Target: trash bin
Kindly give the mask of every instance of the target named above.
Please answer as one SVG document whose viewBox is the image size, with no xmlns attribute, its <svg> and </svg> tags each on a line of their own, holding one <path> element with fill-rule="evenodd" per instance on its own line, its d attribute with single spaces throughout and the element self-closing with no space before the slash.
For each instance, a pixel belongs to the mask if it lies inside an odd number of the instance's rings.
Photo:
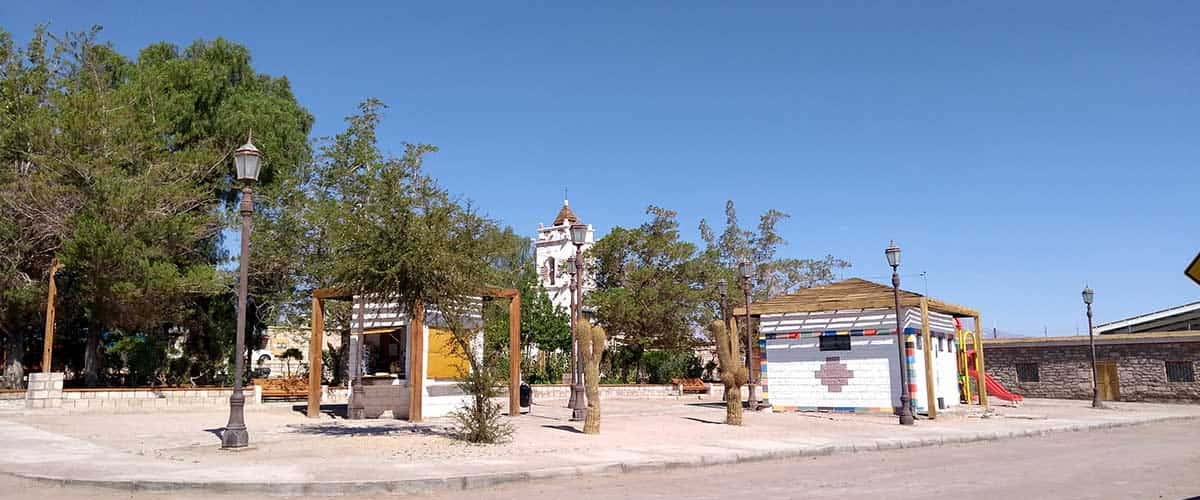
<svg viewBox="0 0 1200 500">
<path fill-rule="evenodd" d="M 519 390 L 519 406 L 528 408 L 532 406 L 532 388 L 528 384 L 522 383 Z"/>
<path fill-rule="evenodd" d="M 937 397 L 937 405 L 938 409 L 942 410 L 946 409 L 946 407 L 944 397 Z"/>
</svg>

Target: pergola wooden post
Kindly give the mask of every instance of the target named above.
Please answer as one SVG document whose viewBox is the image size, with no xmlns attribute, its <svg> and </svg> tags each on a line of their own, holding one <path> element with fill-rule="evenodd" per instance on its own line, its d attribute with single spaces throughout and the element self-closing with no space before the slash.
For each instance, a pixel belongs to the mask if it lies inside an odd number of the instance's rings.
<svg viewBox="0 0 1200 500">
<path fill-rule="evenodd" d="M 931 332 L 929 322 L 929 314 L 928 301 L 926 297 L 920 297 L 920 303 L 922 330 L 922 338 L 924 345 L 924 361 L 926 384 L 928 416 L 931 419 L 936 419 L 937 413 L 933 359 L 933 353 L 931 349 Z"/>
<path fill-rule="evenodd" d="M 518 293 L 510 301 L 510 327 L 509 338 L 510 360 L 510 399 L 510 416 L 518 416 L 520 412 L 520 402 L 519 398 L 521 374 L 521 358 L 520 335 L 521 315 L 520 311 L 521 305 L 521 298 Z"/>
<path fill-rule="evenodd" d="M 56 256 L 52 261 L 49 273 L 46 313 L 44 332 L 44 341 L 42 361 L 42 373 L 50 373 L 52 370 L 52 363 L 53 347 L 55 332 L 55 306 L 57 291 L 55 276 L 62 266 Z"/>
<path fill-rule="evenodd" d="M 410 392 L 409 399 L 409 422 L 419 422 L 423 420 L 423 407 L 425 360 L 426 356 L 425 347 L 425 316 L 426 310 L 422 301 L 416 301 L 412 307 L 408 338 L 409 366 L 408 383 Z"/>
<path fill-rule="evenodd" d="M 314 293 L 312 299 L 311 334 L 309 350 L 309 388 L 307 408 L 307 417 L 314 418 L 319 417 L 321 394 L 320 387 L 322 378 L 323 356 L 324 312 L 324 299 Z"/>
<path fill-rule="evenodd" d="M 975 327 L 976 331 L 974 336 L 975 360 L 977 375 L 977 385 L 979 396 L 980 405 L 987 409 L 988 407 L 988 398 L 986 384 L 986 377 L 983 348 L 982 333 L 983 325 L 980 314 L 976 313 L 974 316 Z"/>
</svg>

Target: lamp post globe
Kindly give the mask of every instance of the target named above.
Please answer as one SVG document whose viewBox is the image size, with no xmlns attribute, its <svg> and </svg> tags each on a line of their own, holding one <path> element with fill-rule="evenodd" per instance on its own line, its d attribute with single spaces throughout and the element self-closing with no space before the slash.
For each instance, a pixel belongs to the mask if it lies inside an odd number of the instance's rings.
<svg viewBox="0 0 1200 500">
<path fill-rule="evenodd" d="M 895 270 L 900 264 L 901 250 L 893 239 L 885 250 L 885 255 L 890 266 Z"/>
<path fill-rule="evenodd" d="M 898 356 L 898 369 L 900 377 L 900 393 L 899 424 L 904 425 L 914 425 L 914 419 L 912 410 L 909 375 L 908 371 L 906 337 L 903 327 L 899 290 L 900 282 L 898 267 L 900 263 L 901 250 L 893 239 L 885 250 L 887 261 L 892 270 L 892 281 L 894 301 L 896 337 Z"/>
<path fill-rule="evenodd" d="M 255 147 L 250 138 L 248 138 L 247 142 L 234 152 L 234 160 L 236 169 L 237 179 L 245 183 L 256 183 L 259 176 L 261 162 L 261 152 Z"/>
<path fill-rule="evenodd" d="M 241 217 L 241 243 L 237 318 L 232 393 L 230 397 L 230 412 L 227 424 L 221 435 L 223 449 L 238 449 L 248 446 L 249 440 L 244 418 L 245 397 L 243 389 L 248 278 L 248 267 L 250 252 L 251 218 L 253 211 L 253 186 L 257 181 L 261 168 L 261 152 L 252 144 L 252 139 L 248 137 L 247 142 L 233 153 L 237 179 L 242 182 L 242 197 L 239 213 Z"/>
<path fill-rule="evenodd" d="M 1092 408 L 1103 408 L 1098 385 L 1098 370 L 1093 328 L 1093 319 L 1092 306 L 1094 299 L 1094 291 L 1086 285 L 1082 292 L 1082 297 L 1086 307 L 1086 311 L 1088 322 L 1088 329 L 1089 343 L 1092 373 Z"/>
<path fill-rule="evenodd" d="M 587 235 L 588 226 L 585 224 L 572 224 L 570 227 L 571 239 L 572 243 L 577 246 L 581 246 L 585 244 Z"/>
</svg>

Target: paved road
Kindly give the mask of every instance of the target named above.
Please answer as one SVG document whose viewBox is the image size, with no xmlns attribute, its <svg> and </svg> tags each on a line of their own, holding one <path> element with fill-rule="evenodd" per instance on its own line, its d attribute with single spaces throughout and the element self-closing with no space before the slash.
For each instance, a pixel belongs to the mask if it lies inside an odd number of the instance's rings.
<svg viewBox="0 0 1200 500">
<path fill-rule="evenodd" d="M 653 499 L 686 498 L 690 500 L 741 498 L 872 498 L 907 499 L 952 498 L 1033 500 L 1042 498 L 1181 499 L 1200 495 L 1200 423 L 1192 421 L 1079 433 L 1060 433 L 1042 437 L 987 443 L 858 454 L 651 473 L 604 476 L 509 485 L 493 489 L 440 494 L 424 498 L 481 500 L 518 498 L 551 499 Z M 88 498 L 99 500 L 202 499 L 262 498 L 258 496 L 228 496 L 199 493 L 131 493 L 99 489 L 60 487 L 0 476 L 0 497 L 45 500 Z M 914 464 L 915 470 L 902 470 L 903 464 Z"/>
</svg>

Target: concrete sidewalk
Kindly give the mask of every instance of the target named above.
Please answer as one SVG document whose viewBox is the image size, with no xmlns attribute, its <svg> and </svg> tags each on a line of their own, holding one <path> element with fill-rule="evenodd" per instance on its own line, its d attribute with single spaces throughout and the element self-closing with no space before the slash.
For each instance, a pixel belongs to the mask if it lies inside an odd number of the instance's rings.
<svg viewBox="0 0 1200 500">
<path fill-rule="evenodd" d="M 441 435 L 445 422 L 414 425 L 395 420 L 349 421 L 327 418 L 313 422 L 284 407 L 248 413 L 253 449 L 239 452 L 219 452 L 214 430 L 198 424 L 221 418 L 221 414 L 176 414 L 76 416 L 29 415 L 0 419 L 0 439 L 6 451 L 0 458 L 0 472 L 50 482 L 136 490 L 200 489 L 217 492 L 248 492 L 276 495 L 334 495 L 352 493 L 415 493 L 476 488 L 516 481 L 593 474 L 625 472 L 951 444 L 1042 435 L 1046 433 L 1098 429 L 1200 417 L 1200 406 L 1119 403 L 1107 410 L 1092 410 L 1082 401 L 1031 401 L 1021 408 L 999 408 L 985 419 L 978 411 L 962 411 L 909 427 L 897 426 L 891 416 L 747 413 L 746 426 L 738 428 L 718 424 L 724 409 L 708 401 L 605 402 L 610 409 L 599 436 L 577 434 L 557 403 L 536 408 L 543 413 L 514 419 L 517 429 L 513 443 L 491 447 L 459 444 Z"/>
</svg>

